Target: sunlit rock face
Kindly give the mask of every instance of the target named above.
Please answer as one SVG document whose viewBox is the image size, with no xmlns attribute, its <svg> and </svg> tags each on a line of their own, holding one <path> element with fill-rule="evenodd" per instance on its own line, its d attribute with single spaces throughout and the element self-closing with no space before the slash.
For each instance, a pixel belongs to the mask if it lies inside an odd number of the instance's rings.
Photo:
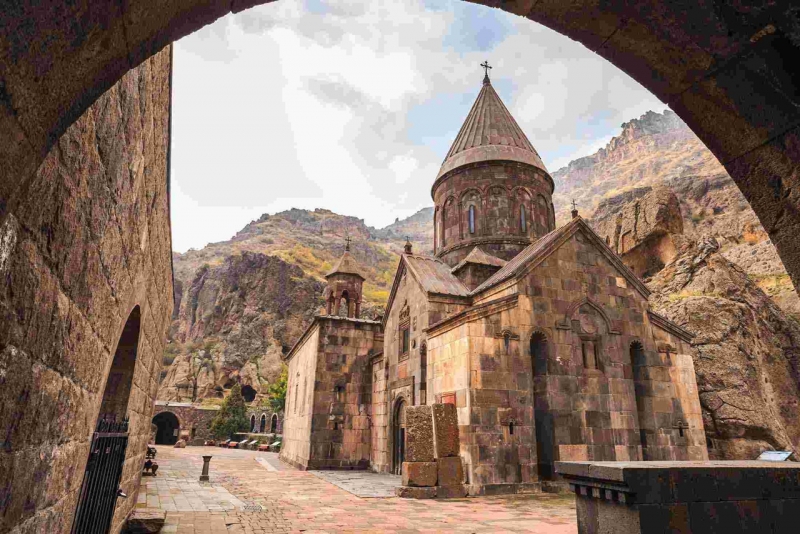
<svg viewBox="0 0 800 534">
<path fill-rule="evenodd" d="M 654 292 L 650 299 L 655 310 L 697 335 L 692 343 L 696 350 L 695 365 L 710 458 L 722 459 L 754 459 L 764 449 L 795 450 L 800 444 L 800 368 L 800 325 L 788 316 L 740 269 L 721 254 L 717 240 L 706 238 L 697 243 L 688 243 L 679 252 L 677 258 L 650 281 L 649 286 Z"/>
</svg>

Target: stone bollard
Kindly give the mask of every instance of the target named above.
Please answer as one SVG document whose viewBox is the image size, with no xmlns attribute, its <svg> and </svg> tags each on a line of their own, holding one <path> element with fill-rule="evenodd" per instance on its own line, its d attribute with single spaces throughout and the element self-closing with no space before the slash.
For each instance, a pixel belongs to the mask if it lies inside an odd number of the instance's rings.
<svg viewBox="0 0 800 534">
<path fill-rule="evenodd" d="M 204 463 L 201 475 L 199 479 L 201 481 L 209 481 L 209 466 L 212 455 L 203 456 Z"/>
</svg>

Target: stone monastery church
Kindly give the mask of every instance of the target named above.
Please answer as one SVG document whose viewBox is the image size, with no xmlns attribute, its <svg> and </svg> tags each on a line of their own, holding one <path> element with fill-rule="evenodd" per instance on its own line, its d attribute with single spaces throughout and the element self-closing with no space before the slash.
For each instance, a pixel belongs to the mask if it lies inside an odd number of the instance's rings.
<svg viewBox="0 0 800 534">
<path fill-rule="evenodd" d="M 357 468 L 399 473 L 405 454 L 405 408 L 445 402 L 456 406 L 461 457 L 470 494 L 509 493 L 533 490 L 555 479 L 555 460 L 708 460 L 690 344 L 692 334 L 648 309 L 648 289 L 574 210 L 570 222 L 556 229 L 552 200 L 554 183 L 537 152 L 508 111 L 487 77 L 433 184 L 435 240 L 434 257 L 415 254 L 407 242 L 396 273 L 383 321 L 360 319 L 363 277 L 348 248 L 326 279 L 326 313 L 317 316 L 286 357 L 289 369 L 282 460 L 304 469 Z"/>
</svg>

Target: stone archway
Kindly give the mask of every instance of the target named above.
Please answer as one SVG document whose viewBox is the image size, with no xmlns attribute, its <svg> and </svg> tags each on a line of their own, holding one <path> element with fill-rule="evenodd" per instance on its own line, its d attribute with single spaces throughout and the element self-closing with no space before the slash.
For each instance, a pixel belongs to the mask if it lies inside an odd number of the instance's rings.
<svg viewBox="0 0 800 534">
<path fill-rule="evenodd" d="M 278 419 L 278 418 L 277 414 L 273 414 L 271 418 L 270 429 L 270 433 L 275 434 L 277 433 Z"/>
<path fill-rule="evenodd" d="M 107 378 L 98 420 L 103 419 L 121 421 L 127 416 L 128 406 L 131 392 L 138 349 L 141 320 L 141 314 L 139 306 L 135 306 L 131 312 L 124 326 L 118 342 L 113 361 Z"/>
<path fill-rule="evenodd" d="M 800 224 L 800 65 L 788 59 L 800 54 L 800 32 L 794 0 L 779 0 L 754 6 L 738 3 L 673 3 L 662 0 L 612 3 L 601 0 L 565 0 L 558 2 L 522 1 L 500 3 L 502 9 L 537 22 L 576 40 L 626 72 L 672 108 L 716 155 L 742 190 L 773 241 L 796 287 L 800 287 L 800 249 L 795 240 Z M 200 0 L 178 0 L 154 5 L 150 0 L 131 0 L 111 8 L 104 2 L 90 0 L 77 6 L 63 0 L 45 2 L 21 0 L 0 15 L 0 77 L 4 95 L 0 113 L 0 189 L 0 217 L 14 209 L 18 195 L 25 195 L 24 185 L 60 135 L 105 91 L 131 69 L 172 42 L 226 15 L 268 2 L 261 0 L 239 0 L 211 3 Z M 478 0 L 485 5 L 498 5 L 492 0 Z"/>
<path fill-rule="evenodd" d="M 157 427 L 155 441 L 156 445 L 174 445 L 179 439 L 181 426 L 178 417 L 172 412 L 164 411 L 154 415 L 152 422 Z"/>
<path fill-rule="evenodd" d="M 260 433 L 265 433 L 266 429 L 266 414 L 262 414 L 260 419 L 259 432 Z"/>
</svg>

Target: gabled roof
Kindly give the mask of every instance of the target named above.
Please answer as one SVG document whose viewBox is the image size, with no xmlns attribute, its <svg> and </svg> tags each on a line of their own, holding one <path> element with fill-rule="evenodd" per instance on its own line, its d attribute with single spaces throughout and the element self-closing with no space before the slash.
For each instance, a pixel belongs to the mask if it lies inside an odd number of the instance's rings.
<svg viewBox="0 0 800 534">
<path fill-rule="evenodd" d="M 360 276 L 364 281 L 367 278 L 362 274 L 359 266 L 355 259 L 352 256 L 348 247 L 333 268 L 326 276 L 326 278 L 336 274 L 350 274 Z"/>
<path fill-rule="evenodd" d="M 488 254 L 476 246 L 470 252 L 464 259 L 451 269 L 451 273 L 456 273 L 465 266 L 470 263 L 475 264 L 502 267 L 508 263 L 507 261 Z"/>
<path fill-rule="evenodd" d="M 443 294 L 457 296 L 469 296 L 469 290 L 461 281 L 452 274 L 448 265 L 436 258 L 412 255 L 404 255 L 403 257 L 410 271 L 426 292 L 430 293 Z"/>
<path fill-rule="evenodd" d="M 540 156 L 494 90 L 486 77 L 483 86 L 447 155 L 438 174 L 437 179 L 454 168 L 467 164 L 483 161 L 500 160 L 515 161 L 528 164 L 547 172 Z"/>
<path fill-rule="evenodd" d="M 646 298 L 651 294 L 644 284 L 622 261 L 616 253 L 607 246 L 604 242 L 581 217 L 575 217 L 561 227 L 547 234 L 534 243 L 528 246 L 491 277 L 473 290 L 470 294 L 475 295 L 484 291 L 515 276 L 531 266 L 540 263 L 578 231 L 583 231 L 595 246 L 629 283 Z"/>
<path fill-rule="evenodd" d="M 458 297 L 467 297 L 470 293 L 469 289 L 457 278 L 450 271 L 449 266 L 437 258 L 408 254 L 402 254 L 400 260 L 386 307 L 386 313 L 383 320 L 384 326 L 388 317 L 403 273 L 407 270 L 426 293 L 440 294 Z"/>
</svg>

